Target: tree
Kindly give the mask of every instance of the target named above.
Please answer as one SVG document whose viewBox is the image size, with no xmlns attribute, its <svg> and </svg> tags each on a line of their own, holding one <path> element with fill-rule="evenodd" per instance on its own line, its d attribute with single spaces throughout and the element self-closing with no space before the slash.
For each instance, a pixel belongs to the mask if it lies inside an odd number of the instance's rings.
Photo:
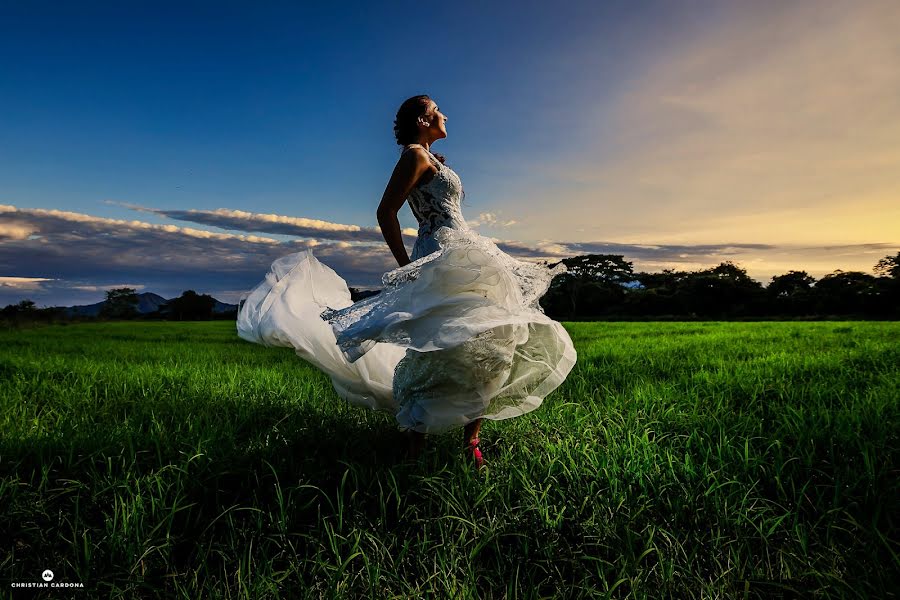
<svg viewBox="0 0 900 600">
<path fill-rule="evenodd" d="M 773 309 L 779 312 L 785 312 L 789 314 L 801 314 L 811 312 L 813 308 L 814 291 L 812 286 L 816 283 L 816 279 L 804 271 L 792 270 L 785 274 L 773 276 L 766 290 L 772 304 Z"/>
<path fill-rule="evenodd" d="M 554 280 L 548 293 L 547 305 L 558 306 L 566 300 L 569 316 L 579 315 L 579 299 L 586 287 L 592 285 L 588 300 L 592 302 L 591 312 L 596 313 L 602 309 L 596 303 L 607 304 L 615 302 L 625 293 L 619 294 L 616 289 L 621 290 L 622 284 L 634 281 L 633 269 L 631 261 L 625 261 L 623 255 L 591 254 L 567 258 L 560 261 L 568 267 L 566 272 Z"/>
<path fill-rule="evenodd" d="M 212 314 L 216 300 L 207 294 L 199 295 L 193 290 L 186 290 L 180 297 L 170 300 L 161 310 L 174 320 L 208 320 L 212 318 Z"/>
<path fill-rule="evenodd" d="M 786 274 L 773 276 L 766 289 L 772 297 L 788 298 L 795 297 L 809 292 L 817 280 L 804 271 L 791 270 Z"/>
<path fill-rule="evenodd" d="M 820 311 L 835 313 L 845 313 L 866 312 L 877 302 L 878 292 L 877 279 L 868 273 L 856 271 L 845 272 L 839 269 L 826 275 L 814 286 Z"/>
<path fill-rule="evenodd" d="M 21 301 L 15 305 L 17 312 L 32 312 L 37 310 L 36 307 L 35 302 L 29 299 L 26 299 Z"/>
<path fill-rule="evenodd" d="M 739 287 L 745 287 L 758 290 L 761 286 L 758 282 L 747 275 L 746 270 L 729 260 L 726 260 L 708 271 L 712 275 L 718 279 L 724 281 L 728 281 Z"/>
<path fill-rule="evenodd" d="M 620 311 L 626 295 L 625 289 L 621 285 L 600 281 L 592 281 L 585 284 L 579 292 L 579 314 L 585 316 L 597 316 Z"/>
<path fill-rule="evenodd" d="M 702 315 L 721 316 L 738 313 L 754 313 L 761 307 L 760 299 L 763 289 L 760 283 L 748 276 L 745 270 L 730 261 L 724 261 L 715 267 L 691 273 L 688 277 L 678 283 L 678 296 L 682 305 L 690 308 L 690 312 Z"/>
<path fill-rule="evenodd" d="M 123 319 L 132 318 L 138 315 L 138 309 L 139 299 L 134 288 L 125 287 L 108 290 L 106 293 L 106 298 L 100 312 L 100 316 L 108 318 L 114 318 Z"/>
<path fill-rule="evenodd" d="M 894 256 L 887 256 L 879 260 L 873 269 L 876 274 L 879 275 L 896 279 L 900 279 L 900 251 Z"/>
<path fill-rule="evenodd" d="M 625 303 L 629 314 L 640 315 L 667 315 L 686 314 L 691 302 L 684 303 L 684 294 L 678 297 L 678 290 L 682 287 L 683 283 L 692 276 L 688 271 L 676 271 L 669 267 L 657 273 L 638 272 L 634 278 L 641 284 L 641 288 L 630 291 L 626 297 Z"/>
<path fill-rule="evenodd" d="M 2 309 L 0 309 L 0 314 L 10 317 L 20 315 L 34 315 L 37 311 L 35 304 L 32 300 L 25 299 L 14 305 L 12 304 L 7 305 Z"/>
<path fill-rule="evenodd" d="M 646 273 L 642 272 L 637 274 L 636 278 L 642 285 L 646 289 L 669 290 L 667 291 L 674 292 L 680 282 L 687 278 L 690 274 L 685 271 L 677 271 L 667 268 L 658 273 Z"/>
<path fill-rule="evenodd" d="M 635 280 L 633 272 L 633 262 L 625 261 L 623 255 L 590 254 L 566 258 L 561 261 L 567 268 L 567 274 L 574 276 L 584 282 L 597 281 L 619 284 L 629 283 Z"/>
<path fill-rule="evenodd" d="M 900 252 L 893 256 L 887 256 L 879 260 L 873 269 L 876 274 L 881 275 L 876 279 L 878 290 L 878 300 L 875 309 L 878 314 L 885 315 L 900 315 Z"/>
</svg>

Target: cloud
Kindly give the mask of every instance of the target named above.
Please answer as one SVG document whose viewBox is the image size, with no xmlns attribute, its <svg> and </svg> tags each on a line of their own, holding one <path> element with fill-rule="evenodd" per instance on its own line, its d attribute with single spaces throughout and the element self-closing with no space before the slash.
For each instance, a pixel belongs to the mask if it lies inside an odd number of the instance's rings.
<svg viewBox="0 0 900 600">
<path fill-rule="evenodd" d="M 104 291 L 121 288 L 130 288 L 134 289 L 138 292 L 142 291 L 146 286 L 142 284 L 124 283 L 115 283 L 117 284 L 94 285 L 71 285 L 69 289 L 93 292 Z"/>
<path fill-rule="evenodd" d="M 54 279 L 46 278 L 24 277 L 6 276 L 0 276 L 0 288 L 11 288 L 15 290 L 28 291 L 42 290 L 42 283 L 52 281 Z"/>
<path fill-rule="evenodd" d="M 188 289 L 211 294 L 223 301 L 233 303 L 262 279 L 273 260 L 290 253 L 312 248 L 317 259 L 334 270 L 353 287 L 379 288 L 382 274 L 397 265 L 385 243 L 371 244 L 312 239 L 281 241 L 266 237 L 213 232 L 175 226 L 105 218 L 67 211 L 19 208 L 0 204 L 0 228 L 32 231 L 26 238 L 0 238 L 0 306 L 27 298 L 50 305 L 84 304 L 103 300 L 103 291 L 117 287 L 131 287 L 173 298 Z M 569 256 L 598 253 L 623 255 L 639 271 L 653 271 L 673 267 L 685 270 L 706 268 L 731 259 L 748 270 L 749 275 L 765 283 L 772 275 L 803 268 L 816 278 L 837 268 L 870 272 L 878 258 L 898 251 L 900 245 L 878 243 L 817 246 L 740 243 L 702 244 L 637 244 L 598 241 L 578 242 L 545 239 L 532 243 L 490 237 L 501 250 L 522 260 L 555 262 Z"/>
<path fill-rule="evenodd" d="M 392 268 L 393 258 L 385 245 L 358 245 L 309 239 L 282 241 L 260 236 L 213 232 L 191 228 L 106 218 L 66 211 L 18 208 L 4 204 L 0 209 L 0 228 L 28 229 L 34 233 L 27 238 L 0 238 L 0 273 L 9 277 L 55 280 L 52 287 L 44 286 L 33 291 L 49 290 L 46 299 L 51 302 L 80 302 L 101 300 L 88 292 L 112 287 L 122 280 L 168 297 L 179 294 L 186 289 L 208 292 L 249 289 L 261 280 L 272 261 L 281 256 L 314 247 L 315 256 L 334 269 L 354 287 L 376 286 L 380 284 L 380 274 Z M 12 287 L 1 289 L 0 302 L 9 302 Z"/>
<path fill-rule="evenodd" d="M 27 239 L 30 235 L 34 233 L 34 229 L 24 225 L 8 224 L 0 224 L 0 240 L 6 239 L 17 240 Z"/>
<path fill-rule="evenodd" d="M 519 212 L 525 210 L 530 218 L 516 230 L 526 237 L 538 237 L 579 224 L 573 236 L 582 239 L 600 238 L 632 243 L 719 243 L 727 238 L 775 244 L 896 243 L 900 214 L 900 102 L 900 9 L 894 1 L 864 1 L 856 2 L 751 2 L 720 5 L 720 14 L 700 27 L 666 35 L 672 45 L 647 58 L 617 87 L 594 90 L 605 102 L 585 103 L 581 123 L 594 134 L 579 136 L 592 141 L 553 157 L 541 156 L 525 166 L 534 176 L 509 193 Z"/>
<path fill-rule="evenodd" d="M 818 279 L 838 268 L 847 271 L 859 271 L 870 273 L 878 259 L 884 256 L 896 254 L 900 249 L 900 244 L 880 243 L 819 245 L 730 243 L 714 244 L 659 244 L 655 245 L 590 242 L 567 243 L 566 248 L 572 255 L 589 254 L 611 254 L 624 255 L 625 259 L 633 263 L 635 271 L 656 272 L 668 268 L 690 271 L 708 268 L 729 259 L 746 270 L 749 276 L 764 284 L 768 283 L 773 275 L 783 274 L 791 270 L 804 270 Z"/>
<path fill-rule="evenodd" d="M 39 233 L 39 237 L 55 234 L 87 235 L 91 233 L 102 235 L 118 232 L 123 237 L 128 232 L 145 232 L 149 235 L 158 235 L 164 232 L 177 234 L 183 237 L 207 240 L 238 240 L 249 243 L 270 244 L 279 244 L 280 242 L 271 238 L 220 233 L 203 230 L 165 225 L 152 224 L 135 220 L 129 221 L 99 217 L 74 212 L 51 209 L 20 209 L 10 205 L 0 205 L 0 225 L 4 230 L 27 229 Z M 73 224 L 79 226 L 75 229 L 71 228 Z"/>
<path fill-rule="evenodd" d="M 466 220 L 468 224 L 473 227 L 477 227 L 484 225 L 494 228 L 507 228 L 519 222 L 516 220 L 509 220 L 501 221 L 497 214 L 490 212 L 483 212 L 478 215 L 478 218 Z"/>
<path fill-rule="evenodd" d="M 290 253 L 312 248 L 317 259 L 333 269 L 353 287 L 379 288 L 383 273 L 396 267 L 396 261 L 381 237 L 377 243 L 324 239 L 302 239 L 282 241 L 264 236 L 214 232 L 187 227 L 106 218 L 68 211 L 18 208 L 10 205 L 0 205 L 0 231 L 28 231 L 30 235 L 0 238 L 0 270 L 6 283 L 0 289 L 0 304 L 19 301 L 25 291 L 34 300 L 54 304 L 87 303 L 102 300 L 100 292 L 115 287 L 133 287 L 155 292 L 167 297 L 176 296 L 186 289 L 212 294 L 225 302 L 236 302 L 241 295 L 261 280 L 273 260 Z M 525 259 L 538 260 L 535 248 L 515 243 L 508 246 L 497 240 L 502 248 Z"/>
<path fill-rule="evenodd" d="M 213 210 L 173 210 L 151 208 L 129 203 L 107 201 L 108 204 L 114 204 L 138 211 L 154 214 L 176 220 L 196 223 L 231 230 L 277 234 L 352 242 L 385 243 L 380 227 L 363 227 L 336 223 L 320 220 L 274 214 L 257 213 L 221 208 Z M 410 244 L 414 240 L 417 233 L 415 229 L 408 228 L 401 231 Z"/>
</svg>

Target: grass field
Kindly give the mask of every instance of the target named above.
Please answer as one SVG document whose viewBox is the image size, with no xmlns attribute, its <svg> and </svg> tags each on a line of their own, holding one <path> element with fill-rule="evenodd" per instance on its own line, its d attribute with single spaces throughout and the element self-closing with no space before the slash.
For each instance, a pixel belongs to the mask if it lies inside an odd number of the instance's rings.
<svg viewBox="0 0 900 600">
<path fill-rule="evenodd" d="M 488 468 L 476 474 L 461 451 L 461 434 L 433 438 L 420 463 L 403 462 L 404 439 L 390 416 L 345 405 L 334 392 L 327 377 L 284 348 L 263 348 L 238 339 L 232 322 L 164 323 L 121 322 L 0 331 L 0 585 L 14 597 L 35 593 L 11 588 L 11 582 L 37 582 L 48 567 L 58 582 L 82 582 L 85 591 L 45 591 L 48 597 L 190 598 L 367 597 L 537 598 L 542 597 L 892 597 L 900 581 L 898 442 L 900 435 L 900 322 L 566 323 L 580 357 L 568 380 L 533 413 L 506 421 L 484 423 L 481 439 Z"/>
</svg>

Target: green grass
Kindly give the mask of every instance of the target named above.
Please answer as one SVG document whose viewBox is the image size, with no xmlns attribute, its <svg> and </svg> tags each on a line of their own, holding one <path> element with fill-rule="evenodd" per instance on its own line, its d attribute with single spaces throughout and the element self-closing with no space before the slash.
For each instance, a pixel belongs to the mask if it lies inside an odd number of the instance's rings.
<svg viewBox="0 0 900 600">
<path fill-rule="evenodd" d="M 584 597 L 890 597 L 898 587 L 898 407 L 900 403 L 900 326 L 897 322 L 566 323 L 580 357 L 568 380 L 536 411 L 508 421 L 486 422 L 481 435 L 487 469 L 475 474 L 461 451 L 461 434 L 432 437 L 421 463 L 403 462 L 404 440 L 390 416 L 348 406 L 335 395 L 328 378 L 284 348 L 264 348 L 237 339 L 233 323 L 122 323 L 41 327 L 0 333 L 0 569 L 6 591 L 13 581 L 38 581 L 43 568 L 53 569 L 58 581 L 81 581 L 87 589 L 79 597 L 139 598 L 416 597 L 493 598 Z"/>
</svg>

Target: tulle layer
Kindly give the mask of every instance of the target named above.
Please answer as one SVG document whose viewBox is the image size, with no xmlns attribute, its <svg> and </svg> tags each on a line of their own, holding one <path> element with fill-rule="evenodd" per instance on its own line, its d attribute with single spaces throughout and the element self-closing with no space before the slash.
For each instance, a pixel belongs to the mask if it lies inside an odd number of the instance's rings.
<svg viewBox="0 0 900 600">
<path fill-rule="evenodd" d="M 330 268 L 318 261 L 309 249 L 282 257 L 273 262 L 263 281 L 253 288 L 242 302 L 237 317 L 237 333 L 245 340 L 267 346 L 293 347 L 297 355 L 319 368 L 329 376 L 338 395 L 352 404 L 378 410 L 397 412 L 392 390 L 393 370 L 404 355 L 404 348 L 388 344 L 379 344 L 358 361 L 350 363 L 341 352 L 332 329 L 319 315 L 325 306 L 350 306 L 352 302 L 350 291 L 344 280 Z"/>
<path fill-rule="evenodd" d="M 460 427 L 477 418 L 506 419 L 534 410 L 566 377 L 576 361 L 576 352 L 564 327 L 544 314 L 538 303 L 554 275 L 566 269 L 562 264 L 554 269 L 517 260 L 502 252 L 488 239 L 470 230 L 458 231 L 441 227 L 435 234 L 441 249 L 384 275 L 382 292 L 353 304 L 345 281 L 317 260 L 310 249 L 275 260 L 265 280 L 251 291 L 239 312 L 237 326 L 240 337 L 257 343 L 295 347 L 297 354 L 329 374 L 339 395 L 354 404 L 393 412 L 401 428 L 433 433 Z"/>
<path fill-rule="evenodd" d="M 440 249 L 415 261 L 383 274 L 383 291 L 348 307 L 330 308 L 322 313 L 322 318 L 331 324 L 339 344 L 349 361 L 355 361 L 378 342 L 394 343 L 424 352 L 449 349 L 487 330 L 505 325 L 539 322 L 548 325 L 555 322 L 545 316 L 539 302 L 554 276 L 567 270 L 562 263 L 553 268 L 518 260 L 501 251 L 491 240 L 469 229 L 459 230 L 441 227 L 433 235 Z"/>
</svg>

